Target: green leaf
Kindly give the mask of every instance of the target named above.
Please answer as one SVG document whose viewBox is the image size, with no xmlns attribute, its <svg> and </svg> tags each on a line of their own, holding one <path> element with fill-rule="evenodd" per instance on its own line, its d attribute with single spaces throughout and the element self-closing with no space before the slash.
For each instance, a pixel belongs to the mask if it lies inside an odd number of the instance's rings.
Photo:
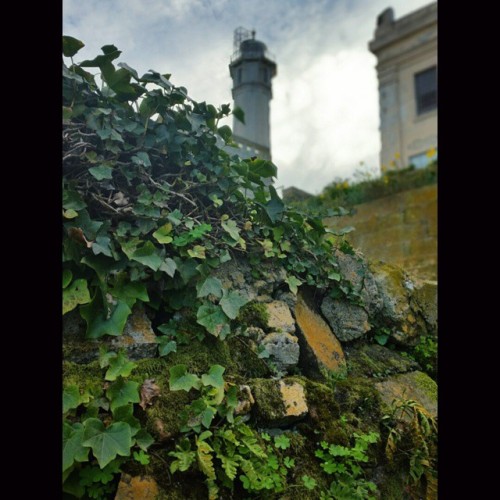
<svg viewBox="0 0 500 500">
<path fill-rule="evenodd" d="M 141 430 L 141 426 L 140 422 L 133 414 L 133 404 L 125 404 L 127 405 L 117 407 L 112 411 L 113 417 L 113 421 L 116 422 L 121 421 L 126 423 L 130 425 L 131 431 L 131 436 L 134 437 Z"/>
<path fill-rule="evenodd" d="M 100 420 L 92 417 L 84 422 L 83 445 L 91 447 L 100 467 L 103 468 L 114 459 L 117 455 L 124 456 L 129 456 L 132 443 L 130 426 L 124 422 L 117 422 L 106 428 Z"/>
<path fill-rule="evenodd" d="M 271 199 L 264 207 L 266 213 L 270 220 L 274 224 L 280 218 L 281 218 L 285 209 L 285 205 L 279 197 L 274 187 L 269 185 L 269 189 L 271 193 Z"/>
<path fill-rule="evenodd" d="M 69 36 L 62 36 L 63 53 L 64 57 L 73 57 L 81 48 L 85 46 L 85 44 L 79 40 L 73 37 Z"/>
<path fill-rule="evenodd" d="M 180 364 L 181 365 L 176 365 L 170 368 L 169 373 L 170 371 L 169 387 L 171 391 L 183 390 L 187 392 L 193 388 L 199 389 L 201 386 L 201 381 L 197 375 L 187 373 L 187 369 L 186 365 Z"/>
<path fill-rule="evenodd" d="M 163 244 L 167 244 L 173 241 L 173 239 L 170 235 L 171 232 L 173 227 L 171 223 L 166 223 L 153 233 L 153 237 L 160 243 Z"/>
<path fill-rule="evenodd" d="M 63 290 L 63 315 L 70 311 L 74 309 L 80 304 L 85 304 L 90 302 L 90 296 L 89 291 L 87 287 L 87 281 L 84 279 L 77 279 L 69 286 Z"/>
<path fill-rule="evenodd" d="M 108 257 L 112 257 L 110 242 L 111 242 L 110 237 L 106 236 L 97 236 L 95 241 L 92 244 L 92 250 L 95 255 L 101 254 L 101 253 Z"/>
<path fill-rule="evenodd" d="M 110 292 L 114 297 L 121 299 L 131 308 L 135 304 L 137 300 L 141 300 L 143 302 L 148 302 L 150 301 L 146 287 L 143 283 L 137 282 L 130 282 L 124 284 L 120 283 L 116 285 Z"/>
<path fill-rule="evenodd" d="M 328 279 L 333 280 L 339 282 L 341 279 L 341 275 L 339 273 L 331 271 L 328 275 Z"/>
<path fill-rule="evenodd" d="M 139 152 L 131 158 L 132 162 L 146 167 L 150 167 L 151 165 L 150 158 L 149 160 L 149 155 L 145 152 Z"/>
<path fill-rule="evenodd" d="M 276 448 L 283 449 L 283 450 L 287 449 L 290 445 L 290 440 L 286 435 L 282 434 L 280 435 L 275 437 L 274 440 Z"/>
<path fill-rule="evenodd" d="M 303 475 L 301 478 L 303 482 L 305 487 L 309 490 L 313 490 L 316 487 L 317 483 L 315 479 L 307 475 Z"/>
<path fill-rule="evenodd" d="M 133 362 L 128 360 L 127 356 L 123 352 L 119 352 L 116 357 L 111 358 L 109 361 L 109 367 L 105 375 L 105 380 L 111 381 L 115 381 L 119 376 L 128 377 L 134 368 L 136 368 L 137 364 Z"/>
<path fill-rule="evenodd" d="M 74 385 L 71 385 L 63 389 L 63 413 L 65 413 L 71 409 L 79 407 L 80 402 L 80 394 L 78 386 Z"/>
<path fill-rule="evenodd" d="M 211 406 L 207 406 L 203 411 L 200 416 L 201 418 L 201 422 L 206 429 L 210 428 L 210 426 L 217 412 L 217 410 Z"/>
<path fill-rule="evenodd" d="M 240 230 L 237 226 L 237 223 L 233 220 L 229 220 L 226 222 L 222 222 L 221 225 L 224 230 L 230 235 L 233 240 L 238 241 L 239 241 L 240 237 Z"/>
<path fill-rule="evenodd" d="M 111 167 L 103 165 L 99 165 L 101 166 L 93 167 L 89 168 L 89 172 L 93 177 L 99 181 L 105 179 L 112 179 L 112 174 L 113 170 Z"/>
<path fill-rule="evenodd" d="M 162 257 L 159 254 L 158 250 L 152 242 L 148 241 L 140 248 L 136 249 L 133 253 L 130 258 L 150 268 L 154 271 L 158 270 L 164 261 Z"/>
<path fill-rule="evenodd" d="M 292 275 L 289 275 L 285 280 L 285 281 L 289 286 L 291 292 L 295 295 L 297 295 L 298 291 L 298 287 L 302 284 L 302 281 Z"/>
<path fill-rule="evenodd" d="M 175 209 L 174 211 L 167 215 L 167 218 L 176 226 L 180 225 L 182 221 L 183 215 L 178 209 Z"/>
<path fill-rule="evenodd" d="M 72 274 L 71 270 L 67 269 L 63 269 L 62 283 L 62 287 L 63 289 L 67 287 L 71 281 L 72 279 L 73 274 Z"/>
<path fill-rule="evenodd" d="M 170 340 L 166 337 L 157 337 L 157 343 L 159 344 L 158 349 L 159 356 L 166 356 L 170 353 L 173 352 L 177 352 L 177 345 L 176 341 Z"/>
<path fill-rule="evenodd" d="M 232 480 L 234 480 L 236 476 L 237 472 L 238 464 L 237 460 L 234 459 L 234 457 L 230 457 L 223 455 L 218 455 L 218 457 L 221 461 L 221 464 L 224 471 L 228 477 Z"/>
<path fill-rule="evenodd" d="M 139 383 L 132 381 L 126 381 L 121 377 L 117 381 L 110 385 L 106 391 L 106 395 L 111 402 L 110 406 L 112 411 L 117 408 L 128 404 L 129 403 L 140 403 L 139 390 Z"/>
<path fill-rule="evenodd" d="M 138 462 L 143 465 L 147 465 L 150 463 L 150 459 L 149 455 L 142 450 L 138 451 L 140 452 L 134 451 L 133 454 L 133 458 Z"/>
<path fill-rule="evenodd" d="M 277 177 L 277 167 L 271 161 L 258 158 L 250 161 L 250 169 L 252 173 L 256 174 L 260 177 L 264 178 Z"/>
<path fill-rule="evenodd" d="M 77 210 L 81 210 L 87 207 L 87 204 L 85 203 L 80 195 L 77 191 L 69 190 L 63 190 L 63 208 Z"/>
<path fill-rule="evenodd" d="M 229 142 L 231 139 L 232 135 L 232 131 L 230 127 L 226 125 L 222 126 L 223 127 L 218 128 L 218 134 L 223 138 L 225 142 Z"/>
<path fill-rule="evenodd" d="M 112 307 L 108 318 L 107 304 L 105 307 L 102 301 L 102 294 L 98 290 L 92 302 L 80 308 L 80 313 L 87 323 L 86 337 L 95 339 L 106 335 L 117 336 L 122 333 L 128 317 L 131 313 L 131 309 L 124 301 L 118 300 L 116 305 Z"/>
<path fill-rule="evenodd" d="M 142 450 L 146 451 L 149 446 L 154 443 L 154 438 L 144 429 L 140 429 L 138 433 L 137 433 L 135 437 L 136 443 Z"/>
<path fill-rule="evenodd" d="M 248 302 L 248 299 L 244 297 L 237 292 L 231 291 L 226 293 L 224 289 L 224 296 L 220 301 L 220 305 L 225 314 L 231 319 L 235 319 L 238 315 L 240 308 Z"/>
<path fill-rule="evenodd" d="M 177 269 L 177 265 L 174 260 L 170 258 L 166 258 L 159 268 L 159 270 L 165 272 L 168 276 L 173 277 Z"/>
<path fill-rule="evenodd" d="M 89 448 L 82 445 L 84 429 L 82 423 L 76 423 L 72 425 L 64 421 L 63 426 L 63 472 L 67 470 L 72 466 L 74 462 L 84 462 L 88 460 Z"/>
<path fill-rule="evenodd" d="M 192 249 L 188 249 L 188 255 L 193 258 L 203 259 L 207 259 L 205 254 L 206 248 L 203 246 L 199 245 L 195 245 Z"/>
<path fill-rule="evenodd" d="M 208 374 L 203 374 L 201 379 L 204 386 L 212 386 L 218 388 L 224 388 L 224 381 L 222 375 L 226 369 L 220 365 L 212 365 L 209 370 Z"/>
<path fill-rule="evenodd" d="M 233 111 L 233 114 L 236 119 L 242 123 L 245 124 L 245 114 L 242 108 L 238 106 L 236 106 Z"/>
<path fill-rule="evenodd" d="M 72 209 L 68 209 L 63 212 L 63 217 L 66 219 L 72 219 L 78 216 L 78 212 Z"/>
<path fill-rule="evenodd" d="M 197 315 L 197 323 L 205 327 L 207 331 L 216 337 L 220 337 L 222 341 L 230 332 L 228 321 L 228 318 L 220 306 L 212 304 L 203 305 L 198 308 Z"/>
<path fill-rule="evenodd" d="M 213 277 L 209 277 L 201 284 L 197 284 L 197 297 L 202 298 L 207 296 L 211 294 L 218 298 L 222 298 L 223 291 L 222 282 L 217 278 Z"/>
</svg>

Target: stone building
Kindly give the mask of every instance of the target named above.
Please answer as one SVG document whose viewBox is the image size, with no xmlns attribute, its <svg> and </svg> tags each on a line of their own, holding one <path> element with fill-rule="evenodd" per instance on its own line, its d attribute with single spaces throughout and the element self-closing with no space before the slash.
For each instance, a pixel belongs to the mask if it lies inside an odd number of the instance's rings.
<svg viewBox="0 0 500 500">
<path fill-rule="evenodd" d="M 387 8 L 378 17 L 374 38 L 369 43 L 369 50 L 378 58 L 377 69 L 379 85 L 381 149 L 380 162 L 382 169 L 408 166 L 412 164 L 419 168 L 426 166 L 433 157 L 429 152 L 437 148 L 437 1 L 396 20 L 393 8 Z"/>
</svg>

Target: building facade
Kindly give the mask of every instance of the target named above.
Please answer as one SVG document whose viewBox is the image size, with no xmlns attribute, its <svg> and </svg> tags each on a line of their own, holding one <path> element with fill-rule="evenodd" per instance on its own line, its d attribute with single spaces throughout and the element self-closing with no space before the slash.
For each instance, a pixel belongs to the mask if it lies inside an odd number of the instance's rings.
<svg viewBox="0 0 500 500">
<path fill-rule="evenodd" d="M 396 20 L 392 8 L 388 8 L 378 16 L 374 38 L 369 43 L 369 49 L 377 58 L 377 69 L 379 88 L 381 146 L 380 161 L 382 170 L 407 166 L 411 164 L 418 168 L 424 167 L 437 156 L 437 1 Z"/>
<path fill-rule="evenodd" d="M 235 108 L 240 107 L 244 113 L 244 124 L 234 116 L 233 127 L 233 138 L 240 148 L 239 156 L 246 157 L 258 156 L 265 159 L 271 159 L 270 125 L 270 102 L 272 98 L 272 78 L 277 74 L 277 66 L 272 55 L 268 51 L 265 44 L 255 39 L 255 31 L 249 31 L 239 27 L 234 34 L 234 50 L 229 67 L 231 77 L 233 82 L 232 93 Z"/>
</svg>

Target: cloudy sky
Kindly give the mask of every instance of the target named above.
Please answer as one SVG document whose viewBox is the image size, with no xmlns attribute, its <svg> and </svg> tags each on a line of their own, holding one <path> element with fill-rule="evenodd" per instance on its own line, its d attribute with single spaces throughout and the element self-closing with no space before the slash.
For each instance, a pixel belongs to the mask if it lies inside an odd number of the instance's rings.
<svg viewBox="0 0 500 500">
<path fill-rule="evenodd" d="M 142 74 L 152 69 L 161 73 L 172 73 L 171 81 L 176 85 L 186 87 L 192 99 L 217 105 L 232 102 L 228 64 L 233 48 L 233 30 L 239 26 L 256 30 L 256 38 L 264 42 L 276 57 L 278 72 L 273 81 L 273 99 L 271 103 L 271 139 L 273 160 L 279 171 L 277 186 L 296 186 L 315 194 L 336 177 L 350 178 L 356 170 L 378 170 L 380 148 L 376 60 L 366 46 L 373 36 L 377 15 L 390 6 L 394 8 L 396 19 L 432 2 L 424 0 L 63 0 L 63 33 L 81 39 L 86 45 L 76 57 L 78 61 L 98 55 L 102 45 L 115 44 L 122 52 L 119 61 L 125 62 Z"/>
</svg>

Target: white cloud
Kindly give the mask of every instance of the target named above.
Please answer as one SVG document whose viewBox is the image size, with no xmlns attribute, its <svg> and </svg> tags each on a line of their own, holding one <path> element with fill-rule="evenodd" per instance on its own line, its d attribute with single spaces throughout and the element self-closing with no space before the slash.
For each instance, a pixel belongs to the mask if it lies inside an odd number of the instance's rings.
<svg viewBox="0 0 500 500">
<path fill-rule="evenodd" d="M 193 99 L 218 105 L 232 102 L 228 64 L 232 49 L 233 30 L 239 26 L 257 30 L 257 38 L 266 44 L 277 60 L 278 74 L 273 81 L 273 99 L 271 103 L 271 138 L 273 159 L 279 170 L 278 185 L 295 186 L 316 193 L 335 178 L 352 176 L 361 161 L 372 167 L 377 167 L 380 142 L 378 127 L 378 99 L 375 59 L 366 46 L 373 35 L 377 15 L 390 5 L 398 18 L 428 3 L 424 0 L 274 0 L 111 0 L 63 0 L 63 17 L 64 33 L 81 39 L 86 45 L 76 59 L 92 58 L 99 53 L 102 45 L 113 43 L 123 52 L 121 59 L 142 73 L 150 69 L 171 73 L 174 84 L 186 86 Z"/>
</svg>

